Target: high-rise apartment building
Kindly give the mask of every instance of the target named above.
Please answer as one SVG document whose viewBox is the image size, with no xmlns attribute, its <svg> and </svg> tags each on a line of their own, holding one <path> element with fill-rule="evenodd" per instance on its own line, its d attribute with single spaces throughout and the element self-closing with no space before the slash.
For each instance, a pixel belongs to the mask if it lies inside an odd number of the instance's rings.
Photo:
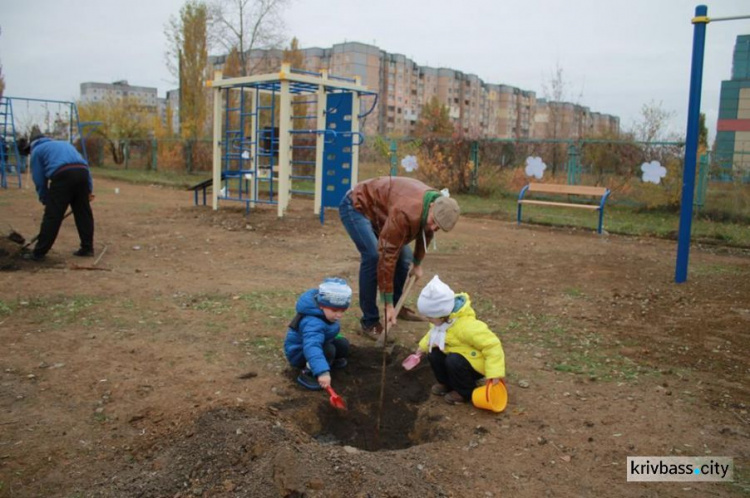
<svg viewBox="0 0 750 498">
<path fill-rule="evenodd" d="M 85 82 L 80 84 L 80 102 L 84 104 L 90 103 L 105 102 L 126 98 L 136 102 L 145 109 L 148 113 L 158 113 L 162 123 L 166 123 L 167 110 L 168 100 L 163 98 L 158 98 L 157 88 L 153 87 L 136 86 L 130 85 L 125 79 L 111 83 Z"/>
<path fill-rule="evenodd" d="M 734 173 L 739 173 L 744 177 L 750 174 L 750 35 L 741 35 L 737 37 L 734 50 L 731 80 L 722 81 L 720 96 L 719 112 L 714 157 L 720 168 L 719 175 L 727 179 L 731 178 Z"/>
<path fill-rule="evenodd" d="M 103 102 L 113 98 L 129 98 L 139 102 L 142 106 L 156 110 L 159 105 L 157 93 L 157 88 L 152 87 L 132 86 L 125 79 L 111 83 L 85 82 L 80 84 L 80 98 L 82 103 Z"/>
<path fill-rule="evenodd" d="M 557 138 L 579 138 L 607 132 L 619 133 L 619 118 L 596 112 L 592 113 L 588 108 L 567 103 L 546 102 L 537 98 L 535 92 L 504 85 L 486 83 L 477 76 L 450 69 L 421 66 L 403 55 L 386 52 L 372 45 L 356 42 L 347 42 L 334 45 L 329 49 L 315 48 L 300 49 L 307 70 L 316 71 L 326 70 L 334 75 L 360 78 L 362 84 L 379 94 L 378 108 L 363 121 L 363 130 L 369 134 L 409 136 L 413 133 L 423 107 L 434 97 L 448 109 L 449 116 L 457 132 L 472 138 L 551 138 L 549 133 L 554 128 Z M 284 53 L 278 50 L 254 50 L 249 53 L 249 67 L 264 69 L 253 73 L 277 71 Z M 227 57 L 210 57 L 215 69 L 222 69 Z M 550 126 L 558 121 L 562 126 Z"/>
</svg>

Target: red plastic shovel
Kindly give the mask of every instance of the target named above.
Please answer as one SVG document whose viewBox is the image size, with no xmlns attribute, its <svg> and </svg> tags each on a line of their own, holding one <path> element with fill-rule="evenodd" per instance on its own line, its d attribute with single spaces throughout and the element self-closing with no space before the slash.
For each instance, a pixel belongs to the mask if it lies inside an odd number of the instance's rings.
<svg viewBox="0 0 750 498">
<path fill-rule="evenodd" d="M 341 410 L 348 410 L 345 402 L 341 396 L 337 394 L 331 386 L 325 388 L 330 395 L 330 399 L 329 400 L 331 405 L 335 408 Z"/>
</svg>

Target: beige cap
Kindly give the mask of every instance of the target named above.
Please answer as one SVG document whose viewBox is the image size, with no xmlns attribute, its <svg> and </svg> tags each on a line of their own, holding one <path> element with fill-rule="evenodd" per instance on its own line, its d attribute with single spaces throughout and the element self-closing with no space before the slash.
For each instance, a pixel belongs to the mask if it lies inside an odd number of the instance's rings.
<svg viewBox="0 0 750 498">
<path fill-rule="evenodd" d="M 460 209 L 456 201 L 452 198 L 444 196 L 441 196 L 434 201 L 433 206 L 433 218 L 441 230 L 448 233 L 455 225 L 460 215 Z"/>
</svg>

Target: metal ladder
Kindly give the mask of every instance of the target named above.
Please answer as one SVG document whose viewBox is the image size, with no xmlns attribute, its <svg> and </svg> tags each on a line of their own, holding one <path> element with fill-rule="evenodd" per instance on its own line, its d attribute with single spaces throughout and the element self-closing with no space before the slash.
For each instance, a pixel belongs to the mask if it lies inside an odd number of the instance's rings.
<svg viewBox="0 0 750 498">
<path fill-rule="evenodd" d="M 0 101 L 0 188 L 7 188 L 9 179 L 12 175 L 16 176 L 18 188 L 22 188 L 22 176 L 21 167 L 26 165 L 21 165 L 21 156 L 19 152 L 13 115 L 12 102 L 9 98 L 3 97 Z"/>
</svg>

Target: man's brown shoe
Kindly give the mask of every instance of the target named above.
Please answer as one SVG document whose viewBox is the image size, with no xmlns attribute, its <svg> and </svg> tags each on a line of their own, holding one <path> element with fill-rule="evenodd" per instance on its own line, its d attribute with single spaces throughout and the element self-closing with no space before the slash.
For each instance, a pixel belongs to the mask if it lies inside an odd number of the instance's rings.
<svg viewBox="0 0 750 498">
<path fill-rule="evenodd" d="M 417 322 L 422 322 L 426 321 L 424 318 L 409 308 L 404 306 L 400 310 L 397 318 L 401 320 Z"/>
<path fill-rule="evenodd" d="M 378 340 L 384 330 L 383 326 L 380 322 L 376 322 L 376 323 L 368 327 L 361 326 L 360 330 L 360 334 L 374 341 Z"/>
<path fill-rule="evenodd" d="M 442 396 L 446 395 L 449 391 L 450 390 L 447 385 L 440 383 L 435 383 L 431 388 L 431 393 L 438 396 Z"/>
</svg>

